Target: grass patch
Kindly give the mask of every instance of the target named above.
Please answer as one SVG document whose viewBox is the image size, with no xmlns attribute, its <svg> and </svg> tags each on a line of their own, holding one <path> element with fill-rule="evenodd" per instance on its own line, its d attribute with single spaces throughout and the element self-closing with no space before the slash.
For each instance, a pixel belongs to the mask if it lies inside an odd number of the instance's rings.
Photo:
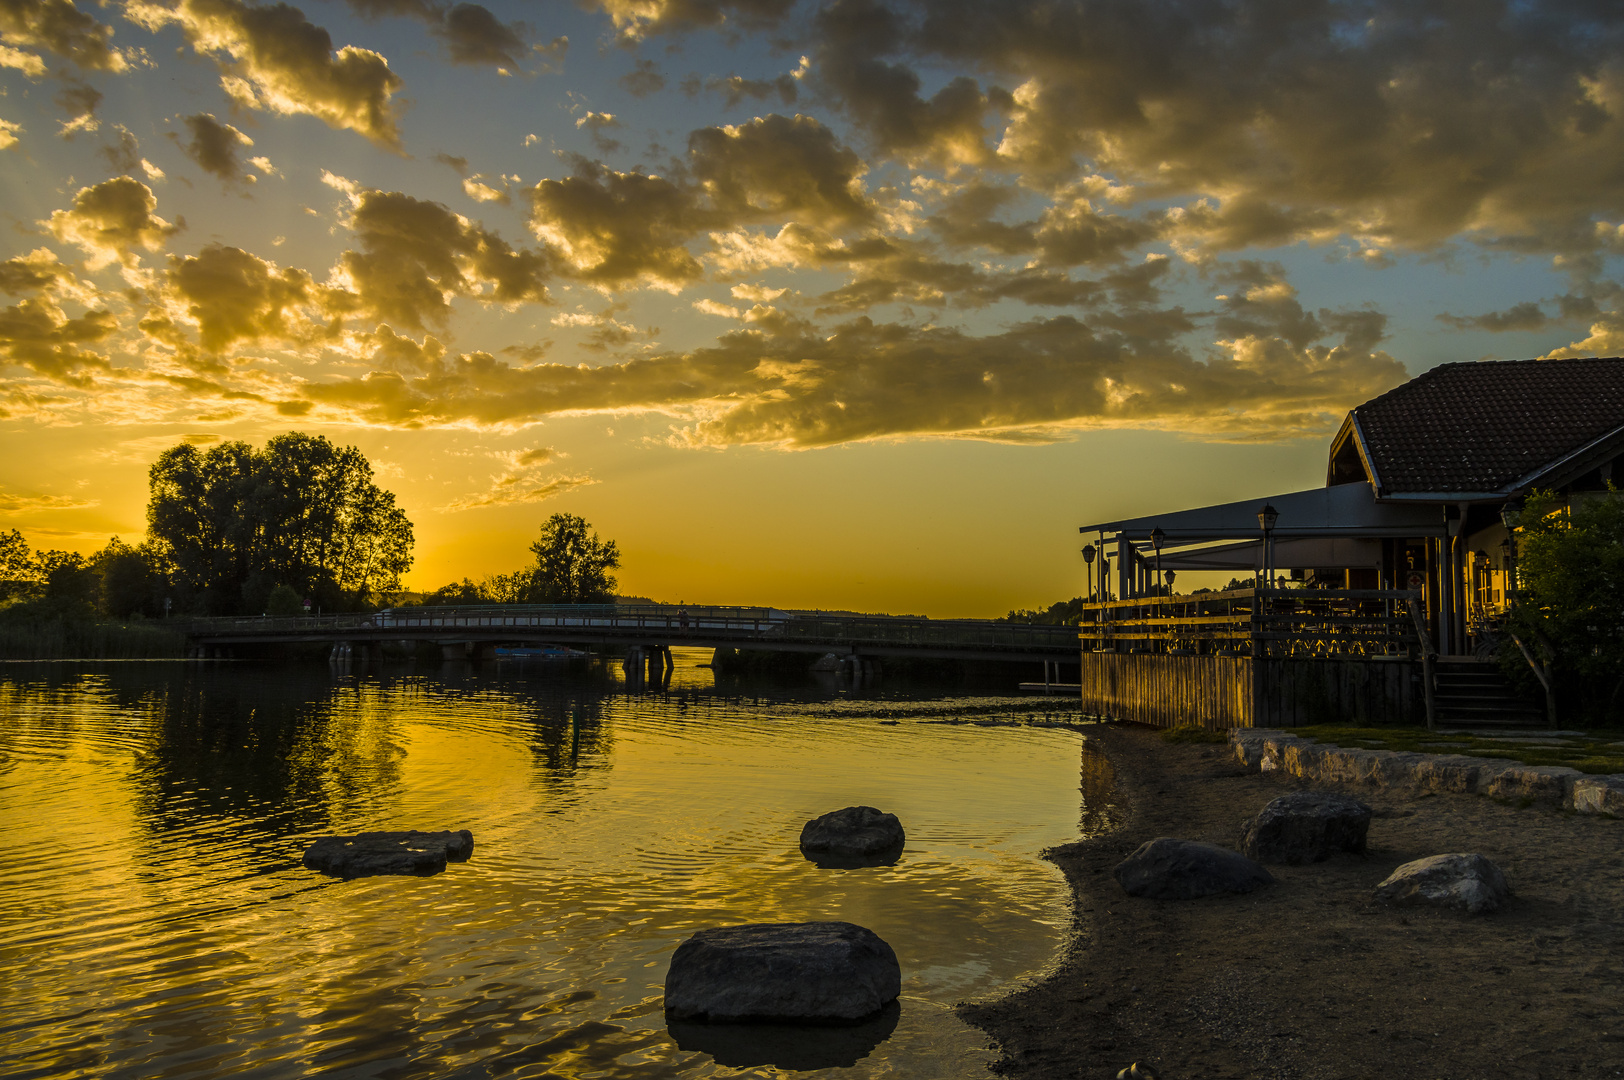
<svg viewBox="0 0 1624 1080">
<path fill-rule="evenodd" d="M 1616 731 L 1590 732 L 1562 737 L 1558 744 L 1458 733 L 1430 731 L 1423 727 L 1376 728 L 1326 725 L 1290 729 L 1293 735 L 1338 746 L 1432 753 L 1450 753 L 1515 761 L 1527 765 L 1570 767 L 1589 774 L 1624 773 L 1624 747 L 1618 744 Z"/>
<path fill-rule="evenodd" d="M 1163 729 L 1158 736 L 1165 742 L 1178 744 L 1201 743 L 1226 743 L 1228 739 L 1228 731 L 1209 729 L 1193 724 L 1182 724 L 1171 728 Z"/>
</svg>

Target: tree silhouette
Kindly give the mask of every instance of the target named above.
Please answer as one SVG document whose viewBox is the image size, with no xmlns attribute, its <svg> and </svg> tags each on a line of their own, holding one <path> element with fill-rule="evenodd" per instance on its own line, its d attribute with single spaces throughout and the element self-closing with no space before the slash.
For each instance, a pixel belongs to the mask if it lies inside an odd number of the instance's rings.
<svg viewBox="0 0 1624 1080">
<path fill-rule="evenodd" d="M 542 524 L 540 537 L 529 549 L 537 556 L 524 597 L 528 603 L 608 603 L 613 601 L 616 579 L 608 572 L 620 567 L 620 557 L 614 541 L 601 541 L 585 520 L 575 515 L 556 513 Z"/>
</svg>

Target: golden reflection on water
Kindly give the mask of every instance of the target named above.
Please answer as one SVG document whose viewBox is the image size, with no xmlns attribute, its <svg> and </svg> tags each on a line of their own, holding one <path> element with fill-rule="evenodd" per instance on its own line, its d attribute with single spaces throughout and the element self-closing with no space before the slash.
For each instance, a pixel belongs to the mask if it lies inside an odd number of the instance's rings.
<svg viewBox="0 0 1624 1080">
<path fill-rule="evenodd" d="M 664 1024 L 660 995 L 669 952 L 695 928 L 741 922 L 843 918 L 872 928 L 895 947 L 905 973 L 901 1010 L 874 1049 L 847 1068 L 820 1068 L 816 1051 L 778 1049 L 797 1076 L 984 1076 L 984 1036 L 957 1021 L 950 1007 L 1034 973 L 1053 956 L 1068 915 L 1062 879 L 1037 853 L 1102 823 L 1110 775 L 1070 730 L 936 725 L 903 702 L 823 701 L 814 693 L 717 697 L 695 654 L 680 653 L 675 696 L 627 696 L 607 674 L 509 668 L 333 677 L 323 669 L 167 665 L 3 666 L 0 677 L 0 802 L 17 853 L 0 888 L 0 1073 L 10 1076 L 416 1076 L 684 1077 L 785 1075 L 732 1045 L 683 1050 Z M 409 827 L 473 829 L 474 858 L 432 878 L 325 879 L 297 865 L 303 846 L 320 833 Z M 859 802 L 897 812 L 909 832 L 906 852 L 894 867 L 825 871 L 796 849 L 800 824 L 818 813 Z M 1001 702 L 954 699 L 942 711 L 997 712 Z M 878 723 L 880 705 L 905 716 L 897 725 Z"/>
</svg>

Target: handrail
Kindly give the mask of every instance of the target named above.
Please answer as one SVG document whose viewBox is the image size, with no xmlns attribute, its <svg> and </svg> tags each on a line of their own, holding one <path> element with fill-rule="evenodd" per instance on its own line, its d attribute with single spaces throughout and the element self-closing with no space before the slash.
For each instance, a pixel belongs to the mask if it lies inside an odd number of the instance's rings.
<svg viewBox="0 0 1624 1080">
<path fill-rule="evenodd" d="M 1533 671 L 1545 692 L 1547 708 L 1547 721 L 1552 728 L 1557 727 L 1557 716 L 1555 695 L 1548 666 L 1539 663 L 1533 653 L 1516 634 L 1508 631 L 1510 637 L 1517 646 Z"/>
</svg>

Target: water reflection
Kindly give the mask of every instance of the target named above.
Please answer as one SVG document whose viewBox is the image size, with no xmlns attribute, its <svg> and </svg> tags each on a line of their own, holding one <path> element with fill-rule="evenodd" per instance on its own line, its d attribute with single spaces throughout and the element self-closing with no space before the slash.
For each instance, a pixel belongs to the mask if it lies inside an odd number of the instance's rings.
<svg viewBox="0 0 1624 1080">
<path fill-rule="evenodd" d="M 791 1071 L 849 1068 L 870 1055 L 895 1032 L 901 1012 L 900 1002 L 892 1002 L 877 1016 L 859 1025 L 832 1027 L 805 1027 L 769 1024 L 703 1024 L 672 1022 L 668 1028 L 679 1049 L 707 1053 L 719 1064 L 737 1069 L 766 1065 Z"/>
<path fill-rule="evenodd" d="M 940 715 L 996 716 L 1019 703 L 959 698 L 881 699 L 712 681 L 699 653 L 678 652 L 669 690 L 629 694 L 609 667 L 573 671 L 481 664 L 434 676 L 383 667 L 333 674 L 324 669 L 182 664 L 0 665 L 0 800 L 18 850 L 32 853 L 0 882 L 0 985 L 7 986 L 0 1072 L 165 1077 L 310 1075 L 709 1077 L 842 1069 L 842 1075 L 975 1076 L 991 1056 L 949 1008 L 1035 971 L 1053 955 L 1066 914 L 1062 881 L 1036 852 L 1077 835 L 1080 739 L 1073 731 L 924 724 Z M 666 962 L 678 942 L 704 925 L 841 918 L 872 928 L 894 946 L 904 967 L 904 1004 L 883 1027 L 801 1040 L 782 1032 L 667 1031 L 660 998 Z M 467 827 L 476 834 L 475 858 L 438 878 L 327 879 L 298 865 L 300 851 L 318 833 Z M 884 867 L 822 868 L 803 859 L 796 838 L 808 818 L 853 803 L 897 812 L 910 833 L 906 859 Z M 1084 825 L 1107 800 L 1108 774 L 1082 754 Z"/>
</svg>

